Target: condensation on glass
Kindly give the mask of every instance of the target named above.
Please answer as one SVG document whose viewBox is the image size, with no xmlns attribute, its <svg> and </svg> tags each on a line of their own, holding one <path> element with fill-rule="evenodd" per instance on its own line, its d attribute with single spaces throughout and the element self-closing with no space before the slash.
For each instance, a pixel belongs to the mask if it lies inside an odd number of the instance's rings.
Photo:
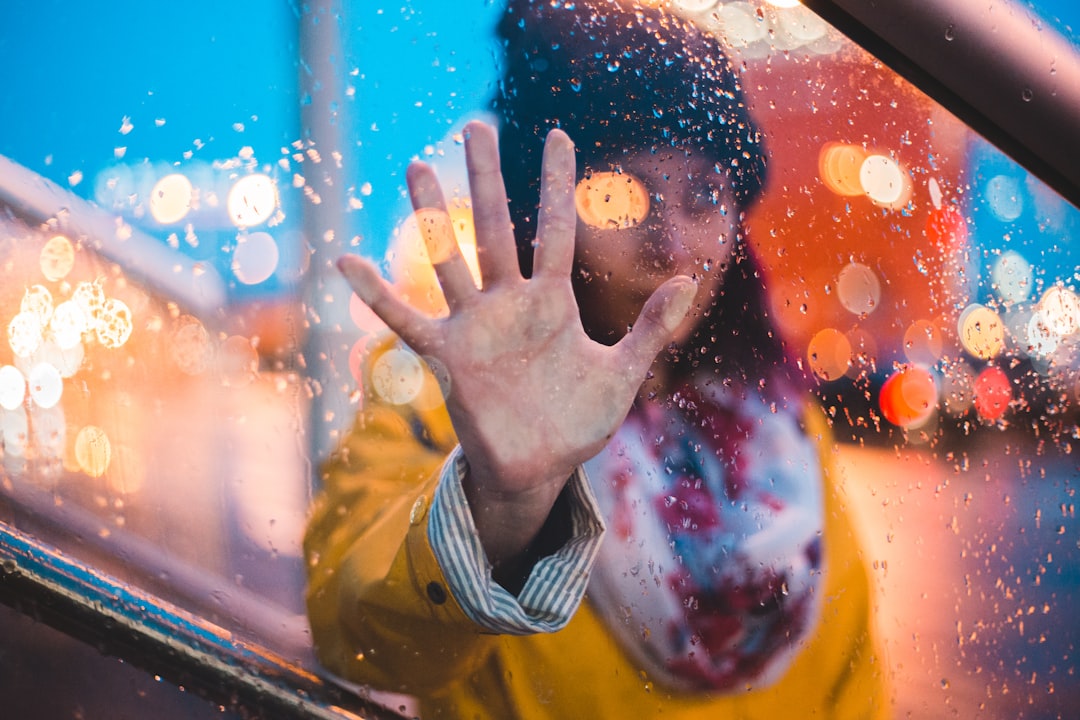
<svg viewBox="0 0 1080 720">
<path fill-rule="evenodd" d="M 323 200 L 322 163 L 349 167 L 344 206 L 356 228 L 342 245 L 382 262 L 387 275 L 412 302 L 439 314 L 445 307 L 402 190 L 404 165 L 418 155 L 436 166 L 450 189 L 455 237 L 475 271 L 475 242 L 460 149 L 463 123 L 483 114 L 496 77 L 489 29 L 499 8 L 355 6 L 342 24 L 351 58 L 342 69 L 348 118 L 345 147 L 322 147 L 287 123 L 275 141 L 246 142 L 259 117 L 236 114 L 213 140 L 200 136 L 129 144 L 177 121 L 118 105 L 112 136 L 86 142 L 92 161 L 58 167 L 5 150 L 109 217 L 111 242 L 159 243 L 177 263 L 132 273 L 123 255 L 102 255 L 101 239 L 69 231 L 63 213 L 32 224 L 6 214 L 0 220 L 0 482 L 4 520 L 62 540 L 107 570 L 298 656 L 305 655 L 299 544 L 320 456 L 363 403 L 358 368 L 384 326 L 354 295 L 313 312 L 304 279 L 324 237 L 305 237 L 301 216 Z M 1080 212 L 796 2 L 674 1 L 671 7 L 727 41 L 768 142 L 770 184 L 748 217 L 748 234 L 765 266 L 771 314 L 814 382 L 817 401 L 833 432 L 846 495 L 866 539 L 899 716 L 1054 717 L 1080 703 L 1076 656 L 1080 550 L 1074 498 L 1080 398 L 1080 279 L 1076 246 Z M 403 349 L 381 355 L 373 388 L 390 404 L 439 403 L 439 388 L 424 386 L 423 360 Z M 219 274 L 228 289 L 225 307 L 193 310 L 157 282 L 177 272 Z M 645 192 L 608 173 L 578 194 L 583 217 L 593 211 L 589 193 L 624 192 L 625 207 L 597 221 L 633 225 L 651 200 Z M 333 330 L 330 364 L 306 358 L 305 334 Z M 274 605 L 264 618 L 241 615 L 262 598 Z M 329 411 L 318 399 L 333 391 L 345 399 Z M 283 617 L 289 637 L 268 637 Z M 313 445 L 309 430 L 329 433 Z"/>
</svg>

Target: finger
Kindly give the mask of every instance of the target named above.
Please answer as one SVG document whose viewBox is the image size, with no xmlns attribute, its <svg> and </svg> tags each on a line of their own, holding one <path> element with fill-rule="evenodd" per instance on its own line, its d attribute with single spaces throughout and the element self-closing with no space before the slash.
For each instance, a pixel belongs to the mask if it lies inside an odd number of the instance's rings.
<svg viewBox="0 0 1080 720">
<path fill-rule="evenodd" d="M 477 292 L 477 288 L 467 264 L 461 253 L 453 231 L 453 227 L 440 186 L 432 168 L 424 163 L 414 162 L 408 167 L 406 176 L 416 221 L 431 263 L 451 312 L 471 295 Z"/>
<path fill-rule="evenodd" d="M 505 280 L 520 279 L 520 272 L 505 187 L 501 171 L 495 130 L 491 126 L 474 120 L 467 125 L 464 131 L 467 167 L 476 233 L 478 260 L 484 284 L 486 288 Z"/>
<path fill-rule="evenodd" d="M 576 210 L 574 196 L 576 174 L 573 142 L 565 133 L 559 130 L 552 130 L 547 137 L 544 149 L 540 205 L 534 263 L 534 274 L 549 273 L 567 277 L 572 269 L 576 228 Z"/>
<path fill-rule="evenodd" d="M 434 322 L 399 299 L 370 262 L 355 255 L 346 255 L 339 258 L 337 265 L 352 289 L 363 302 L 394 332 L 407 344 L 418 352 L 428 352 L 433 345 L 435 327 Z"/>
<path fill-rule="evenodd" d="M 688 276 L 678 276 L 663 283 L 648 299 L 631 331 L 616 344 L 615 348 L 623 364 L 634 377 L 643 377 L 659 352 L 672 338 L 673 334 L 687 316 L 697 292 L 697 284 Z"/>
</svg>

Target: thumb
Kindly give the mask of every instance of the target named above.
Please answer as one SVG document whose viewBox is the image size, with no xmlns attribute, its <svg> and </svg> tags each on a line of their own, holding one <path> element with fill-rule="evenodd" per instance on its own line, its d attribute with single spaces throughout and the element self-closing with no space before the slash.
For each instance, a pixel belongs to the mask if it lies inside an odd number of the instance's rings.
<svg viewBox="0 0 1080 720">
<path fill-rule="evenodd" d="M 697 283 L 688 276 L 678 276 L 670 279 L 654 291 L 646 302 L 631 331 L 616 346 L 617 351 L 623 355 L 624 365 L 639 375 L 644 375 L 658 353 L 671 339 L 674 333 L 689 312 L 697 291 Z"/>
</svg>

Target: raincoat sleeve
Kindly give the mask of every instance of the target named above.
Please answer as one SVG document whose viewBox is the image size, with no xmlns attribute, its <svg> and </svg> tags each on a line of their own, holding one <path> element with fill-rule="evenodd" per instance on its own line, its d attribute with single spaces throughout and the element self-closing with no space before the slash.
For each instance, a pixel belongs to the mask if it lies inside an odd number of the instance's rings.
<svg viewBox="0 0 1080 720">
<path fill-rule="evenodd" d="M 522 634 L 557 630 L 567 623 L 579 605 L 603 528 L 582 471 L 576 472 L 568 485 L 571 538 L 562 548 L 537 563 L 516 598 L 491 580 L 490 567 L 478 542 L 460 483 L 465 467 L 443 406 L 391 406 L 373 401 L 358 414 L 354 428 L 323 469 L 323 489 L 316 501 L 303 544 L 308 565 L 308 613 L 319 660 L 330 670 L 351 681 L 395 692 L 426 695 L 473 671 L 485 659 L 499 633 Z"/>
</svg>

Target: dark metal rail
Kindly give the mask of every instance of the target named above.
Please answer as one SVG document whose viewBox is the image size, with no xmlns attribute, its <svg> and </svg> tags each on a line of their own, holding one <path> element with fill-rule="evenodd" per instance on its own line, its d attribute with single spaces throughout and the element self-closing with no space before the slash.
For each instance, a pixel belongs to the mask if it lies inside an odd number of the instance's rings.
<svg viewBox="0 0 1080 720">
<path fill-rule="evenodd" d="M 803 0 L 803 4 L 901 74 L 1075 205 L 1080 206 L 1080 49 L 1034 13 L 1016 0 Z"/>
</svg>

